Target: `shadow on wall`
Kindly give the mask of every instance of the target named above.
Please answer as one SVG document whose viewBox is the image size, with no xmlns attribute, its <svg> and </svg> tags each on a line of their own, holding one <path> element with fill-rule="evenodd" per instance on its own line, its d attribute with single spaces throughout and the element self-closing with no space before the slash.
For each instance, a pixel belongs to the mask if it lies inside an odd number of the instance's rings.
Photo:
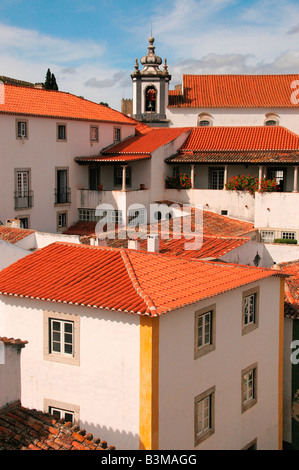
<svg viewBox="0 0 299 470">
<path fill-rule="evenodd" d="M 104 426 L 95 426 L 94 424 L 81 421 L 80 420 L 79 427 L 87 430 L 85 431 L 93 434 L 94 438 L 99 438 L 103 440 L 107 441 L 108 446 L 112 445 L 116 447 L 116 450 L 139 450 L 139 435 L 133 433 L 122 431 L 108 427 Z"/>
</svg>

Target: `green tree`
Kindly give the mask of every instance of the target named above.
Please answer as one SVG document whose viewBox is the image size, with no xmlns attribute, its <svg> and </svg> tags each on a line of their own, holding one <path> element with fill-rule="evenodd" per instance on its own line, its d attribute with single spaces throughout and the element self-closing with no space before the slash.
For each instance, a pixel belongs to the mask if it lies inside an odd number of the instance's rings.
<svg viewBox="0 0 299 470">
<path fill-rule="evenodd" d="M 50 69 L 48 69 L 46 74 L 46 78 L 44 83 L 45 89 L 50 90 L 58 90 L 58 87 L 55 75 L 52 73 L 51 73 Z"/>
</svg>

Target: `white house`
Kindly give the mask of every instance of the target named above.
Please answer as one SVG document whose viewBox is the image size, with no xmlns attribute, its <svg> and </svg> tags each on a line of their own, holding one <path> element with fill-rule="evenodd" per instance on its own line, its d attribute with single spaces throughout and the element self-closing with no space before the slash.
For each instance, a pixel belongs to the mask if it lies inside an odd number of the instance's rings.
<svg viewBox="0 0 299 470">
<path fill-rule="evenodd" d="M 24 406 L 44 411 L 54 408 L 71 416 L 75 423 L 95 435 L 103 435 L 119 449 L 192 449 L 278 449 L 282 447 L 282 421 L 283 279 L 277 271 L 245 266 L 189 260 L 133 250 L 106 248 L 73 244 L 55 243 L 35 252 L 0 272 L 0 329 L 3 335 L 17 337 L 21 333 L 29 342 L 22 355 L 22 402 Z"/>
<path fill-rule="evenodd" d="M 0 105 L 0 132 L 2 169 L 1 174 L 2 182 L 1 186 L 0 219 L 4 225 L 7 219 L 20 219 L 23 228 L 31 228 L 47 232 L 60 232 L 78 219 L 76 191 L 84 186 L 90 177 L 93 185 L 97 184 L 98 174 L 91 169 L 89 175 L 81 170 L 73 159 L 79 154 L 96 155 L 105 147 L 135 134 L 135 121 L 128 117 L 105 106 L 97 104 L 67 93 L 23 86 L 3 85 L 3 96 Z"/>
</svg>

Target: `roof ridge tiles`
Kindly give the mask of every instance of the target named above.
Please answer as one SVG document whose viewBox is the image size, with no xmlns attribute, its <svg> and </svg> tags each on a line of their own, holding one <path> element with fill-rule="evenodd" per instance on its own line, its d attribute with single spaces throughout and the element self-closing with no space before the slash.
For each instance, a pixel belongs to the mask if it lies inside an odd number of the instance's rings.
<svg viewBox="0 0 299 470">
<path fill-rule="evenodd" d="M 130 259 L 125 249 L 121 249 L 121 255 L 130 278 L 133 286 L 138 294 L 139 295 L 141 296 L 146 303 L 148 308 L 148 313 L 151 315 L 149 316 L 153 316 L 157 315 L 157 309 L 149 295 L 143 290 L 141 286 L 137 277 Z M 155 312 L 155 314 L 152 313 Z"/>
</svg>

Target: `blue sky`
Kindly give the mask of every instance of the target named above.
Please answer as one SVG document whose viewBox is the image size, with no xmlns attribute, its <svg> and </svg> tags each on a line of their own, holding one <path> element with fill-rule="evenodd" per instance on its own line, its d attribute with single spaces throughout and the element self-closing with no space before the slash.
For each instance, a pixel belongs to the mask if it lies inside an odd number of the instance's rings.
<svg viewBox="0 0 299 470">
<path fill-rule="evenodd" d="M 299 2 L 294 0 L 242 0 L 150 0 L 84 0 L 0 0 L 0 74 L 34 82 L 44 81 L 47 68 L 54 72 L 60 89 L 79 95 L 97 102 L 106 101 L 112 108 L 119 109 L 121 98 L 132 98 L 132 90 L 130 74 L 134 69 L 135 58 L 139 59 L 146 54 L 151 28 L 155 39 L 156 52 L 162 59 L 167 58 L 173 86 L 181 81 L 183 73 L 299 73 Z"/>
</svg>

